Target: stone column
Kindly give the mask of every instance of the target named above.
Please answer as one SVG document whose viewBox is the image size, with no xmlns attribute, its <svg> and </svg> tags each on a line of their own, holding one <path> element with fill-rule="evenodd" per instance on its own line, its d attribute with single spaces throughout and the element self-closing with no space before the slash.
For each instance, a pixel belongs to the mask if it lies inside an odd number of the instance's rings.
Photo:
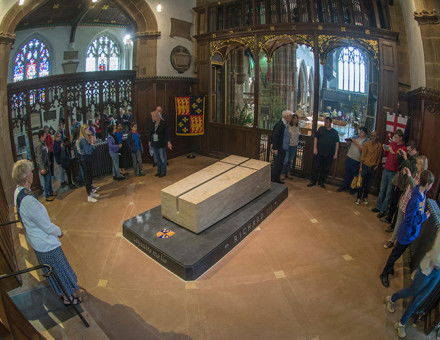
<svg viewBox="0 0 440 340">
<path fill-rule="evenodd" d="M 13 206 L 13 192 L 15 188 L 11 178 L 11 172 L 13 164 L 13 154 L 11 141 L 10 137 L 7 88 L 8 71 L 8 67 L 11 47 L 15 39 L 16 36 L 0 32 L 0 58 L 3 62 L 0 63 L 0 139 L 0 145 L 2 145 L 2 152 L 0 152 L 0 177 L 7 201 L 9 206 Z"/>
</svg>

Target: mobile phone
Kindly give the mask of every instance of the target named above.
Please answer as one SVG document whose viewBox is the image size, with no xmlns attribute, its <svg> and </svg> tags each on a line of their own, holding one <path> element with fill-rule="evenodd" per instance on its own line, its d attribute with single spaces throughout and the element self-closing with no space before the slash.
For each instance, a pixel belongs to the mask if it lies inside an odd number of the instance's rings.
<svg viewBox="0 0 440 340">
<path fill-rule="evenodd" d="M 345 141 L 347 142 L 351 142 L 352 140 L 352 138 L 346 138 Z"/>
<path fill-rule="evenodd" d="M 390 148 L 388 144 L 387 146 L 385 143 L 384 148 L 386 151 L 389 151 Z"/>
</svg>

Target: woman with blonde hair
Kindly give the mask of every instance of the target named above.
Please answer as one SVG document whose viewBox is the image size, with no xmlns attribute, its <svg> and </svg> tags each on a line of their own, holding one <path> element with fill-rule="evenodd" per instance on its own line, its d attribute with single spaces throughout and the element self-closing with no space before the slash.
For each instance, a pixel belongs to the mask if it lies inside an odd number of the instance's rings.
<svg viewBox="0 0 440 340">
<path fill-rule="evenodd" d="M 416 168 L 417 170 L 415 174 L 412 174 L 409 168 L 404 168 L 403 171 L 407 176 L 408 182 L 406 189 L 399 200 L 397 216 L 394 229 L 390 239 L 384 244 L 384 248 L 390 248 L 394 245 L 399 229 L 399 227 L 405 216 L 405 211 L 408 203 L 410 199 L 413 188 L 419 184 L 420 179 L 420 175 L 423 171 L 428 169 L 428 160 L 426 156 L 421 155 L 416 157 Z"/>
<path fill-rule="evenodd" d="M 77 142 L 79 147 L 78 146 L 78 150 L 80 155 L 80 160 L 84 173 L 86 190 L 88 198 L 88 202 L 96 203 L 99 195 L 96 191 L 93 190 L 92 182 L 93 174 L 93 152 L 95 148 L 96 138 L 92 134 L 88 126 L 84 124 L 81 127 L 80 132 L 80 136 Z"/>
<path fill-rule="evenodd" d="M 31 187 L 33 180 L 33 165 L 31 161 L 27 160 L 19 160 L 14 165 L 12 171 L 12 177 L 17 185 L 14 195 L 14 201 L 26 234 L 27 241 L 34 250 L 39 263 L 49 265 L 62 284 L 67 296 L 64 294 L 62 289 L 52 277 L 48 277 L 48 281 L 53 291 L 62 298 L 65 305 L 78 304 L 82 299 L 74 294 L 79 288 L 77 281 L 77 277 L 66 258 L 61 248 L 60 238 L 62 238 L 63 234 L 60 228 L 51 222 L 46 209 L 44 205 L 37 200 L 31 193 Z"/>
</svg>

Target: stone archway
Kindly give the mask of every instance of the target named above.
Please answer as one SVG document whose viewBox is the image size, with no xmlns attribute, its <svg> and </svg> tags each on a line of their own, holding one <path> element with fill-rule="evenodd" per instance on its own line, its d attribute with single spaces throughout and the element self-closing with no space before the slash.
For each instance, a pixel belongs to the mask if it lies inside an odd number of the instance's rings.
<svg viewBox="0 0 440 340">
<path fill-rule="evenodd" d="M 12 197 L 14 186 L 10 179 L 13 160 L 9 129 L 7 88 L 8 68 L 11 47 L 15 39 L 15 29 L 19 22 L 27 15 L 35 10 L 48 0 L 35 0 L 27 1 L 22 7 L 15 3 L 4 16 L 0 24 L 0 132 L 0 145 L 3 145 L 3 152 L 0 153 L 0 178 L 9 206 L 13 206 Z M 152 10 L 146 0 L 113 0 L 116 4 L 128 14 L 136 24 L 136 31 L 134 50 L 133 64 L 139 78 L 157 76 L 156 66 L 157 54 L 157 39 L 160 35 L 156 18 Z"/>
</svg>

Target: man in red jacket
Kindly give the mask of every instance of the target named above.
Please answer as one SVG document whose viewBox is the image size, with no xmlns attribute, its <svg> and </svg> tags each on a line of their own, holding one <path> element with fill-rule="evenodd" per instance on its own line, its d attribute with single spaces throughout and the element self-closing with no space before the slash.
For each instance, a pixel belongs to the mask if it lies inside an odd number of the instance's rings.
<svg viewBox="0 0 440 340">
<path fill-rule="evenodd" d="M 378 217 L 381 218 L 386 216 L 392 191 L 392 180 L 397 171 L 399 166 L 400 150 L 407 151 L 403 139 L 403 134 L 402 130 L 397 130 L 394 134 L 392 139 L 388 145 L 384 144 L 383 147 L 386 156 L 386 160 L 382 174 L 379 194 L 376 207 L 371 211 L 378 212 Z"/>
</svg>

